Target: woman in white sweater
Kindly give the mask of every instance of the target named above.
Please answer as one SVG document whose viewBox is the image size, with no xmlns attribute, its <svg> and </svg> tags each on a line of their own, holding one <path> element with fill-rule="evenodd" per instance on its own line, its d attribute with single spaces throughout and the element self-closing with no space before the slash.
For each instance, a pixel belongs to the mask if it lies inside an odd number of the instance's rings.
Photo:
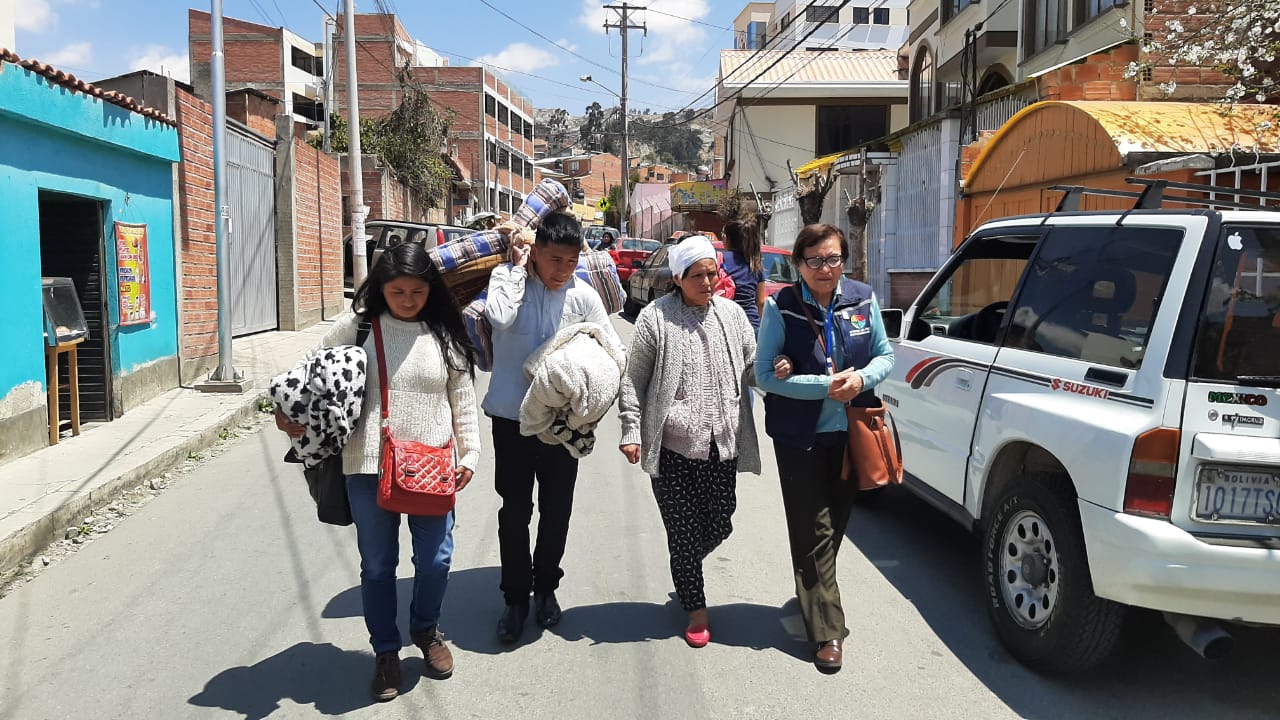
<svg viewBox="0 0 1280 720">
<path fill-rule="evenodd" d="M 326 346 L 356 344 L 360 324 L 379 319 L 389 377 L 390 430 L 396 439 L 442 447 L 454 439 L 458 455 L 455 479 L 458 491 L 467 486 L 478 463 L 480 444 L 473 382 L 475 353 L 466 333 L 459 309 L 440 273 L 420 244 L 407 242 L 386 250 L 356 293 L 352 313 L 341 317 L 323 341 Z M 381 407 L 380 386 L 375 335 L 370 332 L 362 345 L 369 357 L 361 419 L 343 451 L 342 460 L 361 559 L 362 610 L 377 662 L 370 690 L 376 700 L 388 700 L 397 696 L 401 679 L 399 651 L 403 643 L 397 623 L 396 575 L 400 514 L 384 510 L 377 505 Z M 428 675 L 442 680 L 453 673 L 453 658 L 437 626 L 453 554 L 453 512 L 443 516 L 409 516 L 415 573 L 409 622 L 411 640 L 422 650 Z"/>
<path fill-rule="evenodd" d="M 751 376 L 755 355 L 755 334 L 743 310 L 733 302 L 714 295 L 719 269 L 715 248 L 702 236 L 693 236 L 668 250 L 668 261 L 678 289 L 652 303 L 639 314 L 619 402 L 623 436 L 620 449 L 631 463 L 639 463 L 652 478 L 653 491 L 666 529 L 673 582 L 682 607 L 690 615 L 684 638 L 691 647 L 703 647 L 711 640 L 701 563 L 732 533 L 731 518 L 736 508 L 736 476 L 739 471 L 759 474 L 761 465 L 750 401 L 744 385 Z"/>
</svg>

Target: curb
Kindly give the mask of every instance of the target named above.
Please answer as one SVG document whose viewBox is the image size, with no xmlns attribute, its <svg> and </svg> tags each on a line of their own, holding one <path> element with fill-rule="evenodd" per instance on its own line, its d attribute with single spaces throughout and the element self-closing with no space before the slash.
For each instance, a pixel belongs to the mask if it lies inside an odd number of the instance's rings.
<svg viewBox="0 0 1280 720">
<path fill-rule="evenodd" d="M 59 535 L 85 517 L 110 504 L 126 491 L 138 486 L 148 479 L 176 467 L 192 455 L 215 444 L 224 430 L 236 427 L 258 413 L 258 406 L 265 393 L 257 391 L 240 406 L 221 418 L 209 428 L 152 458 L 105 481 L 100 485 L 83 494 L 78 494 L 52 511 L 0 540 L 0 574 L 9 571 L 57 540 Z"/>
</svg>

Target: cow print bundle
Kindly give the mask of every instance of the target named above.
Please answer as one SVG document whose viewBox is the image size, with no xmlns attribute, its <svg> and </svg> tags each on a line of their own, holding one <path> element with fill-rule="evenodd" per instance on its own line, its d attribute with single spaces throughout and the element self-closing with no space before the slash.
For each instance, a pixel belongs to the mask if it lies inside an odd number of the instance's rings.
<svg viewBox="0 0 1280 720">
<path fill-rule="evenodd" d="M 306 468 L 315 467 L 327 458 L 340 454 L 361 417 L 365 392 L 367 355 L 362 348 L 354 346 L 325 347 L 310 353 L 292 369 L 273 378 L 268 393 L 276 408 L 292 421 L 305 427 L 305 433 L 300 438 L 291 438 L 294 450 Z"/>
</svg>

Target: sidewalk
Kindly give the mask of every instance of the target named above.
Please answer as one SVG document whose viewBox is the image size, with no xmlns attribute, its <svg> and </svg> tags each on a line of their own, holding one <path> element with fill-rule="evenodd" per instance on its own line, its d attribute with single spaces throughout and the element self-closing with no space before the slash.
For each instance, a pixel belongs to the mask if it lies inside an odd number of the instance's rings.
<svg viewBox="0 0 1280 720">
<path fill-rule="evenodd" d="M 97 509 L 105 506 L 121 493 L 183 462 L 190 455 L 214 443 L 223 429 L 235 427 L 254 415 L 272 377 L 293 366 L 304 353 L 318 345 L 332 323 L 323 322 L 299 332 L 269 332 L 233 341 L 234 366 L 252 380 L 255 386 L 242 395 L 207 394 L 181 387 L 165 393 L 113 421 L 85 428 L 79 437 L 64 437 L 58 444 L 0 466 L 0 573 L 34 554 Z"/>
</svg>

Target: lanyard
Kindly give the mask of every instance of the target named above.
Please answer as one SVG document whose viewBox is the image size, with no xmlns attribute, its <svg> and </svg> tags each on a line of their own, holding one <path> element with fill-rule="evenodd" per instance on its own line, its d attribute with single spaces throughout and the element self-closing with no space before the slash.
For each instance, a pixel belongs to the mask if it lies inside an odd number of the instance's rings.
<svg viewBox="0 0 1280 720">
<path fill-rule="evenodd" d="M 834 316 L 834 306 L 835 298 L 833 297 L 831 302 L 826 310 L 826 314 L 824 320 L 824 327 L 826 339 L 823 349 L 826 356 L 828 375 L 835 375 L 835 369 L 834 353 L 835 341 Z"/>
</svg>

